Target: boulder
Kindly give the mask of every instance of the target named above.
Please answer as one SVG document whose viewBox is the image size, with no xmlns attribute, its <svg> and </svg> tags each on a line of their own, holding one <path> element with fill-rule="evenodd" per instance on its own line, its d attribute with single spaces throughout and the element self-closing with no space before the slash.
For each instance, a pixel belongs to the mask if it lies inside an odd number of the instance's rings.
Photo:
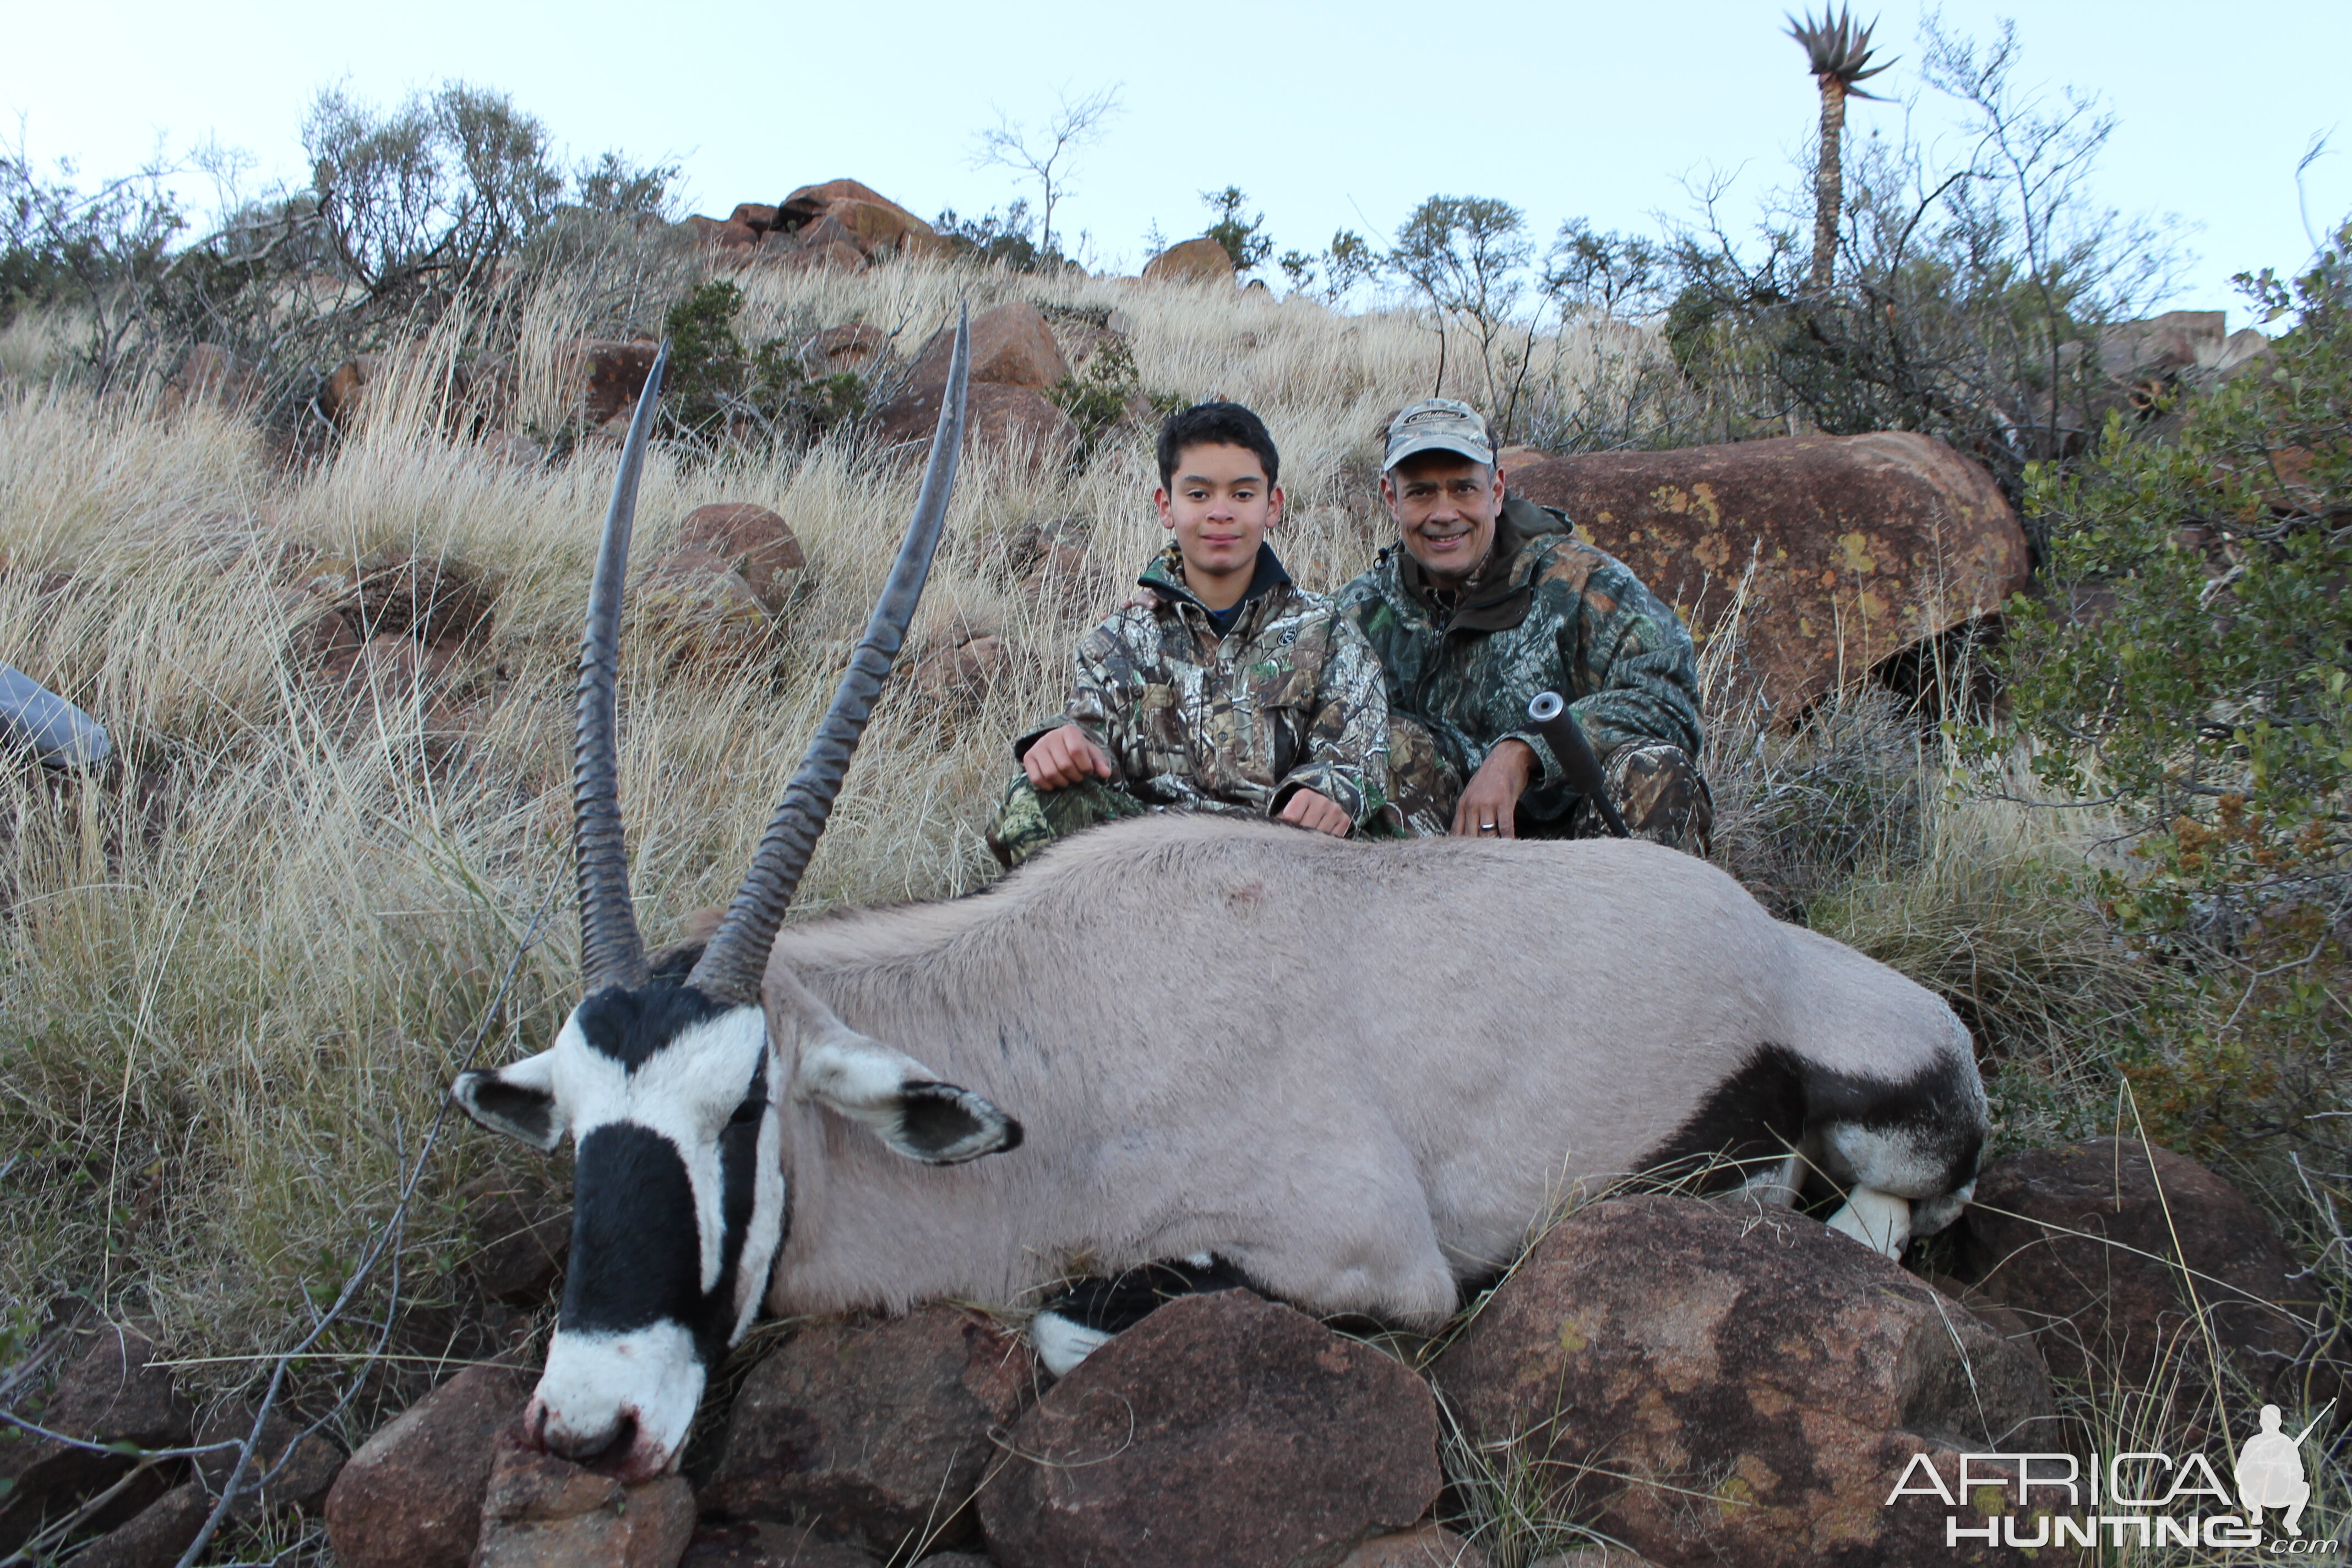
<svg viewBox="0 0 2352 1568">
<path fill-rule="evenodd" d="M 556 1457 L 523 1447 L 519 1426 L 499 1432 L 482 1507 L 479 1535 L 471 1568 L 675 1568 L 695 1531 L 695 1500 L 689 1483 L 675 1473 L 630 1486 Z"/>
<path fill-rule="evenodd" d="M 681 522 L 679 548 L 704 551 L 722 560 L 744 580 L 769 612 L 782 610 L 804 564 L 804 555 L 790 525 L 772 510 L 746 503 L 716 503 L 698 508 Z"/>
<path fill-rule="evenodd" d="M 1195 284 L 1223 283 L 1231 285 L 1236 274 L 1231 256 L 1220 241 L 1203 237 L 1180 242 L 1150 259 L 1143 268 L 1141 277 L 1149 281 Z"/>
<path fill-rule="evenodd" d="M 198 344 L 191 350 L 182 366 L 164 385 L 162 408 L 167 416 L 198 404 L 211 404 L 231 412 L 241 411 L 257 398 L 263 389 L 260 374 L 231 352 L 214 344 Z"/>
<path fill-rule="evenodd" d="M 1965 623 L 1994 613 L 2028 582 L 2029 552 L 2021 525 L 1988 474 L 1942 442 L 1918 434 L 1889 432 L 1853 437 L 1801 437 L 1654 452 L 1605 453 L 1533 462 L 1506 471 L 1513 493 L 1564 510 L 1580 536 L 1615 555 L 1680 615 L 1701 642 L 1716 634 L 1753 563 L 1741 629 L 1744 659 L 1764 698 L 1789 720 L 1834 684 Z"/>
<path fill-rule="evenodd" d="M 315 1511 L 328 1494 L 346 1458 L 335 1443 L 317 1433 L 304 1435 L 304 1426 L 274 1407 L 264 1421 L 258 1443 L 243 1478 L 233 1512 L 239 1519 L 293 1510 Z M 215 1410 L 198 1425 L 195 1440 L 198 1445 L 246 1440 L 253 1435 L 254 1410 L 238 1401 Z M 233 1449 L 198 1456 L 195 1464 L 200 1479 L 215 1497 L 226 1486 L 237 1456 Z"/>
<path fill-rule="evenodd" d="M 528 1376 L 513 1368 L 475 1365 L 444 1382 L 369 1439 L 343 1467 L 325 1500 L 327 1533 L 341 1568 L 467 1568 L 478 1541 L 498 1433 L 524 1414 L 532 1384 Z"/>
<path fill-rule="evenodd" d="M 978 1527 L 969 1507 L 993 1452 L 990 1436 L 1011 1425 L 1029 1403 L 1037 1373 L 1024 1342 L 974 1313 L 935 1305 L 894 1321 L 824 1322 L 805 1329 L 757 1365 L 743 1383 L 729 1423 L 724 1452 L 701 1496 L 706 1511 L 732 1520 L 794 1521 L 889 1557 L 920 1542 L 952 1547 L 975 1542 Z"/>
<path fill-rule="evenodd" d="M 797 272 L 832 271 L 850 274 L 863 270 L 866 265 L 866 258 L 856 246 L 844 242 L 836 241 L 817 246 L 793 248 L 782 255 L 781 261 L 785 269 Z"/>
<path fill-rule="evenodd" d="M 591 341 L 582 345 L 580 353 L 584 362 L 583 415 L 588 426 L 599 426 L 633 412 L 660 346 L 653 342 Z"/>
<path fill-rule="evenodd" d="M 2171 377 L 2182 371 L 2219 363 L 2227 339 L 2225 311 L 2178 310 L 2143 321 L 2113 323 L 2104 330 L 2098 342 L 2101 372 L 2118 383 L 2130 383 L 2154 377 Z"/>
<path fill-rule="evenodd" d="M 287 645 L 290 655 L 302 665 L 314 666 L 355 654 L 362 642 L 349 619 L 337 609 L 327 596 L 299 586 L 278 590 L 278 595 L 287 619 Z"/>
<path fill-rule="evenodd" d="M 985 310 L 971 319 L 969 382 L 974 386 L 994 384 L 1046 391 L 1069 376 L 1071 372 L 1044 316 L 1028 301 L 1012 301 Z M 936 331 L 917 354 L 899 395 L 927 399 L 935 410 L 944 391 L 953 348 L 952 325 Z"/>
<path fill-rule="evenodd" d="M 1129 1568 L 1218 1563 L 1281 1563 L 1416 1523 L 1439 1495 L 1438 1413 L 1426 1384 L 1401 1363 L 1366 1344 L 1339 1337 L 1305 1315 L 1243 1290 L 1179 1299 L 1118 1335 L 1048 1391 L 1005 1438 L 1000 1468 L 982 1494 L 980 1510 L 991 1556 L 1006 1568 L 1076 1568 L 1084 1563 L 1118 1563 Z"/>
<path fill-rule="evenodd" d="M 316 396 L 320 414 L 338 431 L 348 435 L 357 426 L 370 385 L 382 378 L 385 361 L 381 353 L 362 353 L 343 362 L 327 377 Z"/>
<path fill-rule="evenodd" d="M 675 657 L 721 662 L 748 658 L 765 644 L 772 627 L 772 615 L 750 583 L 722 557 L 704 549 L 680 548 L 659 559 L 627 592 L 644 632 L 668 645 Z"/>
<path fill-rule="evenodd" d="M 1543 1238 L 1429 1370 L 1472 1448 L 1505 1476 L 1525 1475 L 1552 1507 L 1663 1563 L 1736 1562 L 1750 1568 L 2019 1561 L 2007 1548 L 1946 1547 L 1946 1508 L 1928 1496 L 1885 1502 L 1917 1454 L 1956 1477 L 1959 1453 L 2008 1449 L 2053 1414 L 2047 1384 L 2032 1357 L 1872 1249 L 1790 1212 L 1653 1194 L 1596 1204 L 1560 1222 Z"/>
<path fill-rule="evenodd" d="M 763 253 L 773 251 L 779 254 L 791 249 L 821 249 L 829 245 L 838 244 L 859 251 L 862 259 L 865 253 L 853 231 L 827 214 L 789 234 L 778 229 L 761 247 Z"/>
<path fill-rule="evenodd" d="M 200 1482 L 189 1481 L 177 1486 L 71 1558 L 77 1568 L 173 1568 L 199 1533 L 214 1505 L 214 1498 Z"/>
<path fill-rule="evenodd" d="M 547 1303 L 566 1258 L 571 1233 L 571 1205 L 533 1180 L 494 1174 L 472 1182 L 462 1191 L 467 1230 L 476 1250 L 465 1265 L 483 1299 L 521 1307 Z"/>
<path fill-rule="evenodd" d="M 756 246 L 761 237 L 761 232 L 746 223 L 711 218 L 701 215 L 691 215 L 684 222 L 697 244 L 711 248 L 725 250 L 741 250 Z"/>
<path fill-rule="evenodd" d="M 1018 449 L 1037 465 L 1066 461 L 1076 450 L 1081 438 L 1076 426 L 1067 414 L 1038 392 L 1024 387 L 977 384 L 967 388 L 967 451 Z M 936 394 L 929 399 L 910 396 L 895 399 L 876 413 L 876 428 L 884 444 L 904 446 L 916 454 L 927 448 L 940 416 Z"/>
<path fill-rule="evenodd" d="M 964 626 L 919 658 L 912 672 L 916 689 L 937 700 L 978 699 L 985 695 L 1003 671 L 1010 658 L 1010 649 L 1002 636 L 991 631 Z"/>
<path fill-rule="evenodd" d="M 867 323 L 856 322 L 829 328 L 817 334 L 803 352 L 814 374 L 821 375 L 866 370 L 887 354 L 889 344 L 888 336 Z"/>
<path fill-rule="evenodd" d="M 919 217 L 855 180 L 842 179 L 796 189 L 780 206 L 778 225 L 793 231 L 828 217 L 854 237 L 854 244 L 863 254 L 878 258 L 892 254 L 935 254 L 944 247 L 933 227 Z"/>
<path fill-rule="evenodd" d="M 744 203 L 737 205 L 730 214 L 727 222 L 744 226 L 757 234 L 763 234 L 778 226 L 779 209 L 772 205 Z"/>
<path fill-rule="evenodd" d="M 2291 1406 L 2318 1404 L 2340 1392 L 2331 1368 L 2312 1373 L 2304 1323 L 2324 1319 L 2312 1285 L 2291 1285 L 2287 1253 L 2269 1218 L 2225 1179 L 2176 1152 L 2134 1141 L 2102 1138 L 2058 1148 L 2030 1151 L 1991 1163 L 1979 1175 L 1973 1203 L 1955 1232 L 1959 1252 L 1956 1272 L 2032 1325 L 2039 1349 L 2055 1376 L 2139 1389 L 2179 1374 L 2183 1412 L 2211 1382 L 2208 1337 L 2197 1326 L 2200 1310 L 2217 1342 L 2263 1397 Z"/>
<path fill-rule="evenodd" d="M 165 1352 L 135 1331 L 109 1325 L 63 1373 L 47 1400 L 26 1414 L 52 1431 L 91 1444 L 127 1443 L 148 1448 L 183 1447 L 192 1436 L 194 1408 L 179 1394 L 170 1369 L 155 1364 Z M 134 1468 L 130 1454 L 95 1453 L 58 1440 L 26 1436 L 0 1447 L 0 1555 L 13 1552 L 37 1531 L 44 1518 L 59 1516 L 90 1494 L 119 1481 Z M 126 1521 L 163 1495 L 174 1479 L 169 1469 L 150 1471 L 89 1522 L 101 1529 Z"/>
</svg>

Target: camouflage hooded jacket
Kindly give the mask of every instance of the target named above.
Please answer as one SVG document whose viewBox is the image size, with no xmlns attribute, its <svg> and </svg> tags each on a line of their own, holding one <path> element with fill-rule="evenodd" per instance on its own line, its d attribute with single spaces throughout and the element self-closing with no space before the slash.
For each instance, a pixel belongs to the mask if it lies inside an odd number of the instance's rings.
<svg viewBox="0 0 2352 1568">
<path fill-rule="evenodd" d="M 1228 633 L 1217 637 L 1206 608 L 1184 584 L 1181 554 L 1171 544 L 1139 578 L 1161 602 L 1157 609 L 1125 606 L 1084 637 L 1076 653 L 1073 694 L 1065 712 L 1015 742 L 1016 756 L 1053 726 L 1074 721 L 1113 759 L 1126 789 L 1147 803 L 1264 816 L 1275 814 L 1299 787 L 1315 790 L 1343 808 L 1359 827 L 1386 814 L 1387 707 L 1380 668 L 1361 634 L 1323 597 L 1295 587 L 1270 547 L 1261 544 L 1254 581 Z"/>
<path fill-rule="evenodd" d="M 1679 618 L 1615 558 L 1574 538 L 1562 513 L 1508 496 L 1487 563 L 1461 591 L 1451 609 L 1443 606 L 1419 565 L 1401 544 L 1383 549 L 1373 566 L 1336 595 L 1339 609 L 1364 631 L 1381 662 L 1391 710 L 1420 721 L 1465 781 L 1506 738 L 1527 742 L 1539 764 L 1523 805 L 1532 816 L 1553 820 L 1575 805 L 1549 744 L 1528 727 L 1526 710 L 1532 697 L 1549 689 L 1564 696 L 1601 759 L 1629 741 L 1671 742 L 1696 761 L 1701 741 L 1694 647 Z"/>
</svg>

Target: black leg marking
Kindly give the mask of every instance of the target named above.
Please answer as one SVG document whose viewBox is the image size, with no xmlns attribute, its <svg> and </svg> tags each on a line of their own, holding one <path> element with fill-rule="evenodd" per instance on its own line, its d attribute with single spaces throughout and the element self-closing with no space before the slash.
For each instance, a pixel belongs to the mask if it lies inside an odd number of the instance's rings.
<svg viewBox="0 0 2352 1568">
<path fill-rule="evenodd" d="M 1239 1269 L 1225 1260 L 1211 1256 L 1205 1266 L 1188 1261 L 1152 1262 L 1110 1279 L 1097 1278 L 1080 1281 L 1055 1296 L 1042 1310 L 1087 1329 L 1113 1335 L 1133 1326 L 1158 1308 L 1181 1297 L 1238 1288 L 1256 1289 Z"/>
<path fill-rule="evenodd" d="M 1806 1097 L 1797 1058 L 1784 1048 L 1766 1046 L 1756 1051 L 1738 1072 L 1717 1088 L 1666 1141 L 1640 1162 L 1644 1185 L 1708 1193 L 1727 1191 L 1778 1166 L 1802 1142 L 1807 1119 Z"/>
</svg>

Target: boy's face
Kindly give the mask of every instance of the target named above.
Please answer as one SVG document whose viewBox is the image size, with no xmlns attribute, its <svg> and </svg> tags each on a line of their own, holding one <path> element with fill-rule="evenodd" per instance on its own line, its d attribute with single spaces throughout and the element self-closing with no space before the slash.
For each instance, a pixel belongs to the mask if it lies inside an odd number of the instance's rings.
<svg viewBox="0 0 2352 1568">
<path fill-rule="evenodd" d="M 1282 489 L 1268 483 L 1261 458 L 1247 447 L 1220 444 L 1188 447 L 1181 452 L 1169 487 L 1154 493 L 1162 523 L 1173 531 L 1185 563 L 1187 584 L 1197 595 L 1239 579 L 1235 597 L 1251 580 L 1260 542 L 1281 520 Z"/>
</svg>

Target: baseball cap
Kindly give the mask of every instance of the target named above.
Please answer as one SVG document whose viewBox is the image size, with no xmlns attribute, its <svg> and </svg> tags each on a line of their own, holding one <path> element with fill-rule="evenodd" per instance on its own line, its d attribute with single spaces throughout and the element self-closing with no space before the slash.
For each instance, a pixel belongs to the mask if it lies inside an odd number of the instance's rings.
<svg viewBox="0 0 2352 1568">
<path fill-rule="evenodd" d="M 1442 450 L 1456 453 L 1481 464 L 1493 465 L 1496 458 L 1485 419 L 1470 405 L 1453 399 L 1433 398 L 1412 404 L 1398 413 L 1388 426 L 1383 469 L 1393 468 L 1400 461 L 1424 451 Z"/>
</svg>

